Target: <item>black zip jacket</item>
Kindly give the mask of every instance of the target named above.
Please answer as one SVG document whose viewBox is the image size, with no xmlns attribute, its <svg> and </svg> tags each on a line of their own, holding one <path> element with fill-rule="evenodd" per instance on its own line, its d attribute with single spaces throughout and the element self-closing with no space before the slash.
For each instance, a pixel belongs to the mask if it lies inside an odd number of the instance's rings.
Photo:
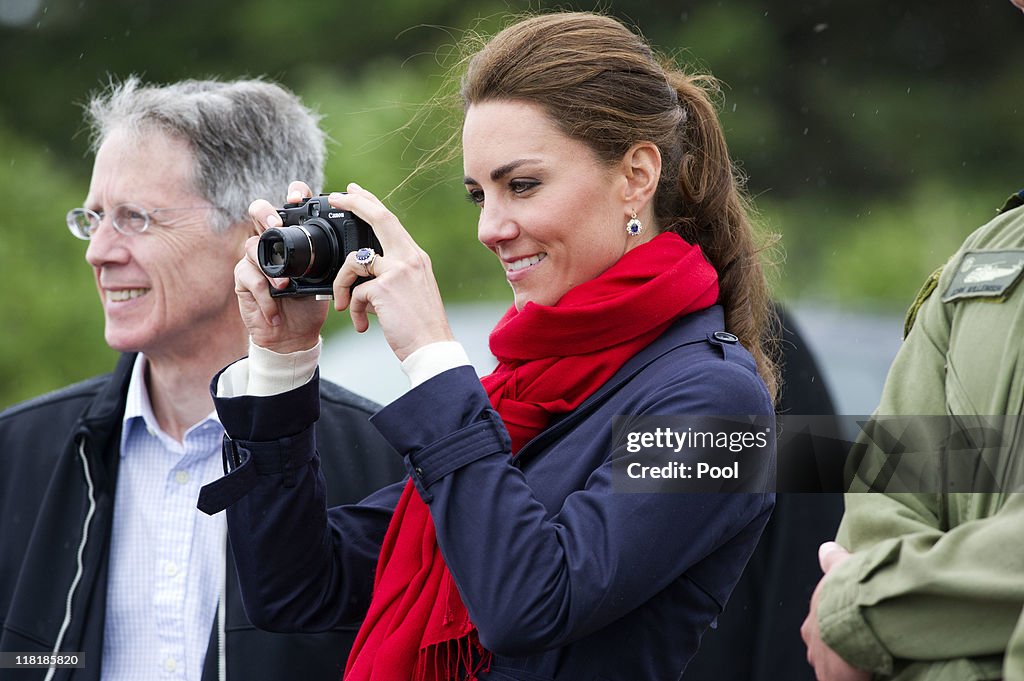
<svg viewBox="0 0 1024 681">
<path fill-rule="evenodd" d="M 85 381 L 15 406 L 0 414 L 0 651 L 25 653 L 84 652 L 84 669 L 57 669 L 52 680 L 99 681 L 101 672 L 110 544 L 121 427 L 134 353 L 121 356 L 113 373 Z M 201 681 L 216 681 L 223 669 L 228 680 L 340 679 L 357 627 L 340 627 L 322 634 L 271 634 L 253 628 L 243 610 L 231 551 L 227 552 L 224 638 L 218 621 L 213 626 Z M 321 417 L 316 426 L 317 441 L 329 444 L 320 450 L 338 454 L 323 460 L 329 505 L 352 503 L 403 476 L 402 461 L 367 420 L 378 406 L 334 384 L 321 381 Z M 0 680 L 45 679 L 48 669 L 0 669 Z"/>
</svg>

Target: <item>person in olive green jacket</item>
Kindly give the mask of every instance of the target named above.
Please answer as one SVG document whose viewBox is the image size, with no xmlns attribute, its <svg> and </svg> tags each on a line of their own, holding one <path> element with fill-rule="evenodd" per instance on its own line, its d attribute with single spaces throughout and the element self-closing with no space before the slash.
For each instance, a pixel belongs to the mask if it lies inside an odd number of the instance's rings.
<svg viewBox="0 0 1024 681">
<path fill-rule="evenodd" d="M 1021 489 L 1023 428 L 1017 428 L 1024 406 L 1024 243 L 1024 191 L 1010 200 L 998 217 L 972 234 L 946 265 L 928 280 L 908 315 L 906 337 L 888 376 L 875 419 L 894 414 L 903 418 L 901 442 L 913 441 L 904 460 L 867 457 L 860 461 L 851 489 L 871 489 L 874 493 L 847 493 L 846 509 L 836 542 L 822 545 L 818 556 L 825 574 L 812 597 L 810 613 L 801 630 L 808 647 L 808 658 L 821 681 L 850 681 L 873 678 L 940 680 L 1001 679 L 1004 657 L 1024 604 L 1024 494 L 1012 493 Z M 987 438 L 1001 437 L 1002 450 L 985 442 L 959 470 L 952 446 L 941 457 L 914 461 L 939 437 L 949 437 L 948 427 L 970 428 L 974 417 L 990 418 Z M 993 450 L 1001 457 L 985 458 Z"/>
</svg>

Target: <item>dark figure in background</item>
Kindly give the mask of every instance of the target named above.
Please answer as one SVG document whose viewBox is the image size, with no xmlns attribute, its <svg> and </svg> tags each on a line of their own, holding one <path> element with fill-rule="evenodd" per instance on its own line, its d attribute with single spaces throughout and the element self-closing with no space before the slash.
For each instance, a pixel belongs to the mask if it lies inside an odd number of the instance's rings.
<svg viewBox="0 0 1024 681">
<path fill-rule="evenodd" d="M 843 512 L 841 487 L 844 453 L 838 440 L 811 448 L 806 440 L 794 440 L 778 449 L 778 491 L 775 509 L 750 560 L 716 626 L 707 631 L 683 678 L 687 681 L 814 681 L 814 670 L 807 665 L 805 647 L 798 633 L 814 588 L 821 576 L 816 554 L 818 545 L 834 536 Z M 829 389 L 805 337 L 781 304 L 776 307 L 782 328 L 782 380 L 778 410 L 780 415 L 827 417 L 836 414 Z M 823 424 L 814 418 L 815 427 Z"/>
</svg>

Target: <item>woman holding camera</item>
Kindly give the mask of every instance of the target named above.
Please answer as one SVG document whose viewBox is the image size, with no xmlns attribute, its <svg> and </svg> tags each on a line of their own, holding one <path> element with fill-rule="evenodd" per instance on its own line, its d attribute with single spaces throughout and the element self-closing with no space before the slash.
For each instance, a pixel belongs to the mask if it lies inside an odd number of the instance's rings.
<svg viewBox="0 0 1024 681">
<path fill-rule="evenodd" d="M 225 506 L 247 611 L 256 625 L 275 630 L 316 630 L 362 621 L 345 679 L 676 679 L 728 598 L 771 510 L 771 494 L 626 494 L 613 490 L 613 417 L 620 415 L 771 415 L 776 371 L 766 351 L 769 305 L 755 238 L 704 79 L 663 66 L 642 39 L 613 19 L 581 12 L 535 16 L 507 27 L 475 54 L 462 81 L 465 184 L 470 199 L 480 207 L 478 239 L 499 258 L 515 301 L 489 338 L 499 367 L 479 380 L 449 329 L 428 258 L 393 214 L 374 195 L 354 184 L 329 201 L 370 223 L 384 250 L 352 252 L 334 282 L 335 308 L 348 309 L 359 331 L 374 313 L 413 387 L 374 417 L 374 423 L 408 464 L 409 480 L 352 506 L 326 509 L 311 427 L 318 414 L 315 366 L 326 305 L 310 299 L 275 298 L 257 263 L 255 239 L 236 269 L 236 290 L 254 344 L 249 358 L 230 367 L 218 378 L 218 411 L 231 438 L 225 453 L 235 470 L 205 490 L 200 506 L 210 512 Z M 249 211 L 263 227 L 281 225 L 272 205 L 257 200 Z M 292 184 L 290 201 L 308 194 L 308 187 Z"/>
</svg>

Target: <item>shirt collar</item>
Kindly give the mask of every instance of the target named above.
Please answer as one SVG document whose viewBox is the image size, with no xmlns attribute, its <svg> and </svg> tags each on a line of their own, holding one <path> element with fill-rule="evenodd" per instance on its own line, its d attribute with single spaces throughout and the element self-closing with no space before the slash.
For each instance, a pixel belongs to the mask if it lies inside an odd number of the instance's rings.
<svg viewBox="0 0 1024 681">
<path fill-rule="evenodd" d="M 128 386 L 125 410 L 122 421 L 121 444 L 120 450 L 122 458 L 126 453 L 125 444 L 130 432 L 133 419 L 141 419 L 148 433 L 168 445 L 178 446 L 175 440 L 161 429 L 153 411 L 146 384 L 146 368 L 148 363 L 143 353 L 137 353 Z M 215 410 L 205 418 L 192 426 L 185 432 L 184 439 L 196 429 L 210 421 L 220 424 L 219 418 Z"/>
</svg>

